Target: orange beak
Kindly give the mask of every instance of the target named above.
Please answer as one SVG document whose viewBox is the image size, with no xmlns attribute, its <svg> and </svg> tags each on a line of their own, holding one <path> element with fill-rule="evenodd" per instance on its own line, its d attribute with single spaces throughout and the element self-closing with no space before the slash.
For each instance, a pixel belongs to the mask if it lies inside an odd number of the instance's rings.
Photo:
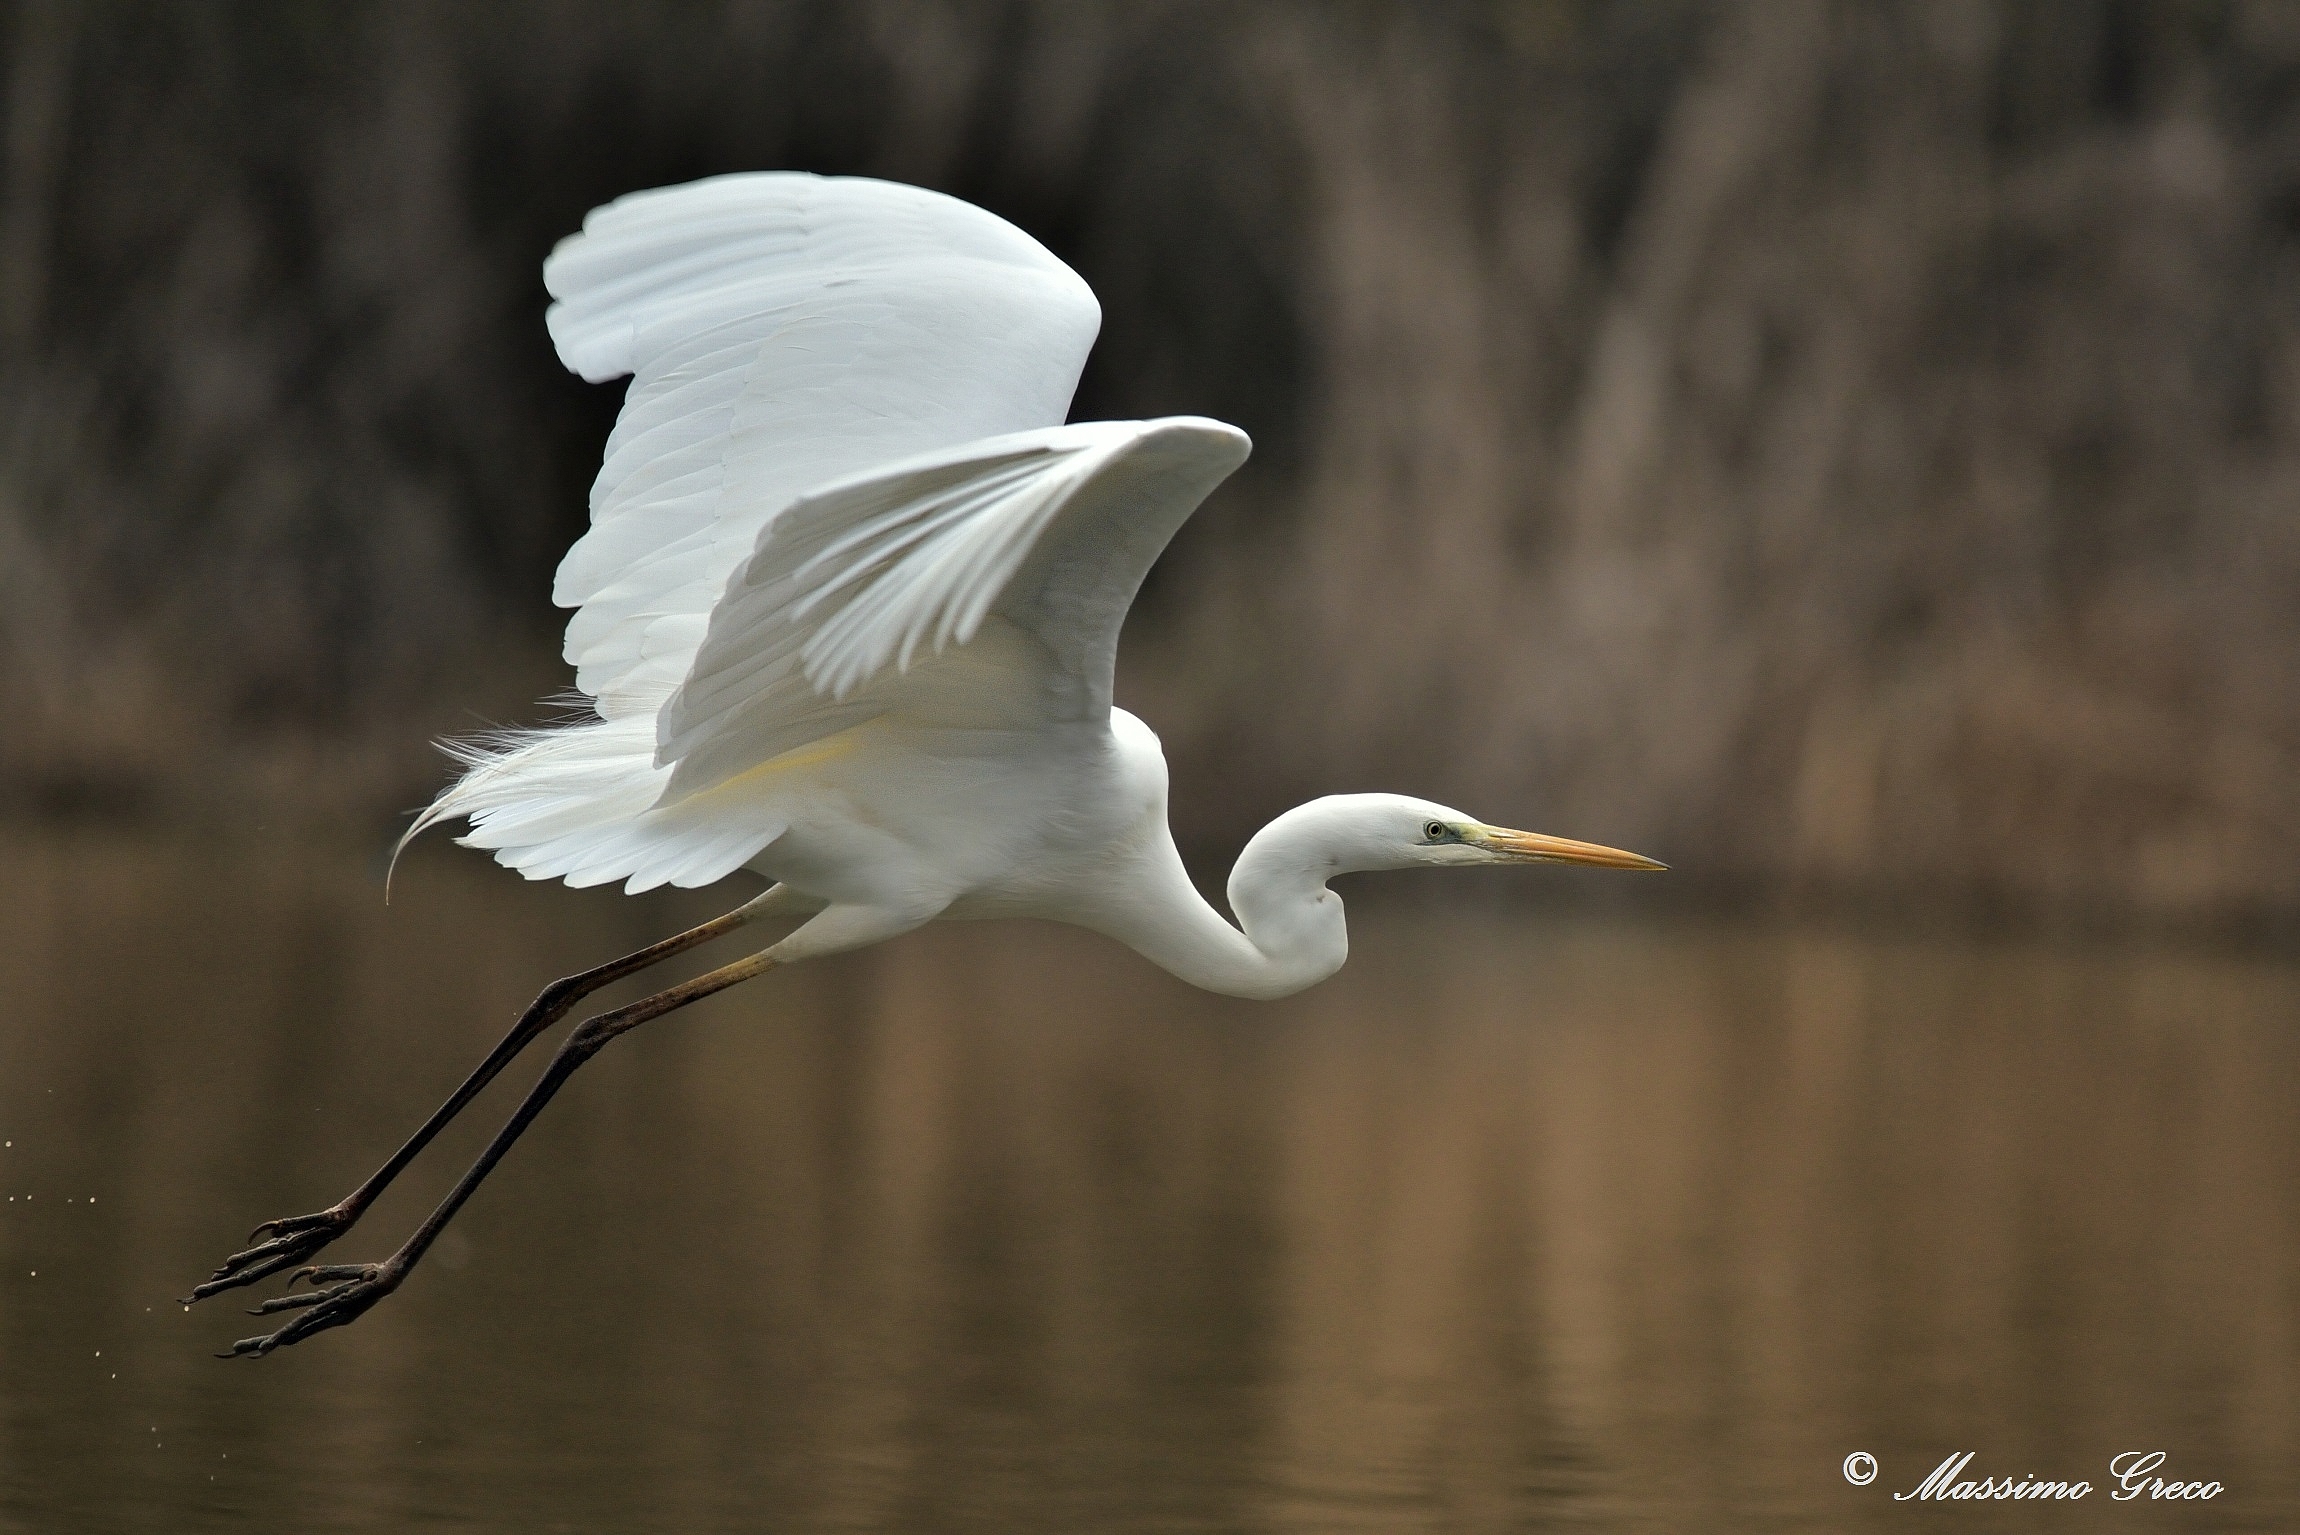
<svg viewBox="0 0 2300 1535">
<path fill-rule="evenodd" d="M 1480 825 L 1470 838 L 1478 845 L 1516 859 L 1572 863 L 1628 870 L 1663 870 L 1668 866 L 1634 853 L 1600 845 L 1536 833 Z"/>
</svg>

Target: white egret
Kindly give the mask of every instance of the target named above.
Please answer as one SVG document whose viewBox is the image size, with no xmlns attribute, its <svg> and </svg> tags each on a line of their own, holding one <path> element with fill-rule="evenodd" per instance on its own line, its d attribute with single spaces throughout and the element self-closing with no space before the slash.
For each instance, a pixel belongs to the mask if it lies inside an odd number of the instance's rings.
<svg viewBox="0 0 2300 1535">
<path fill-rule="evenodd" d="M 772 968 L 893 938 L 936 918 L 1046 917 L 1108 934 L 1194 985 L 1245 998 L 1278 998 L 1333 975 L 1347 955 L 1343 906 L 1326 882 L 1350 871 L 1557 861 L 1649 870 L 1660 864 L 1610 848 L 1490 826 L 1446 806 L 1396 795 L 1335 795 L 1289 810 L 1250 839 L 1227 884 L 1235 927 L 1193 889 L 1166 825 L 1167 772 L 1156 736 L 1111 701 L 1114 647 L 1137 586 L 1181 522 L 1248 454 L 1245 434 L 1206 418 L 1062 424 L 1100 319 L 1088 286 L 1031 238 L 990 214 L 940 194 L 883 182 L 776 173 L 728 176 L 625 197 L 594 211 L 545 263 L 550 332 L 565 365 L 594 382 L 632 375 L 592 496 L 592 525 L 559 566 L 554 600 L 575 609 L 564 651 L 598 717 L 460 750 L 467 770 L 410 828 L 467 818 L 464 841 L 533 879 L 700 887 L 747 868 L 774 882 L 765 893 L 710 923 L 548 988 L 454 1096 L 368 1182 L 326 1211 L 265 1223 L 191 1300 L 295 1266 L 348 1229 L 391 1178 L 519 1051 L 597 987 L 767 917 L 804 918 L 788 935 L 745 958 L 578 1025 L 498 1138 L 407 1243 L 382 1262 L 301 1268 L 310 1285 L 257 1308 L 301 1314 L 232 1352 L 258 1355 L 355 1318 L 399 1285 L 437 1233 L 568 1076 L 620 1032 Z"/>
</svg>

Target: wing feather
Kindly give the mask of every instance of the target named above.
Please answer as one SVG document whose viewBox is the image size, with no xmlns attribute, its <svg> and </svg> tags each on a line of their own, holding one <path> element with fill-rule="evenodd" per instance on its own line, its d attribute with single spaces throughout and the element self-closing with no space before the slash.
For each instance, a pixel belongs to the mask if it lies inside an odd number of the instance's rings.
<svg viewBox="0 0 2300 1535">
<path fill-rule="evenodd" d="M 570 549 L 554 583 L 554 600 L 579 609 L 569 627 L 566 656 L 606 719 L 653 711 L 688 672 L 705 616 L 763 527 L 802 491 L 878 464 L 981 437 L 1060 423 L 1100 319 L 1086 285 L 1034 241 L 992 215 L 936 193 L 881 182 L 771 173 L 726 177 L 624 198 L 595 211 L 546 263 L 550 330 L 566 365 L 592 380 L 634 375 L 592 494 L 592 529 Z"/>
<path fill-rule="evenodd" d="M 572 608 L 565 653 L 601 718 L 462 750 L 468 771 L 410 829 L 468 815 L 472 844 L 533 878 L 703 885 L 733 872 L 786 829 L 770 804 L 736 813 L 701 791 L 774 756 L 879 716 L 923 709 L 944 723 L 1015 727 L 1106 716 L 1117 633 L 1142 577 L 1181 521 L 1246 454 L 1244 434 L 1201 419 L 1060 426 L 1100 318 L 1079 278 L 1023 233 L 972 206 L 911 187 L 779 173 L 726 177 L 628 197 L 594 211 L 546 264 L 550 332 L 565 364 L 591 381 L 633 375 L 591 496 L 591 526 L 558 568 L 553 598 Z"/>
<path fill-rule="evenodd" d="M 656 763 L 674 770 L 663 803 L 707 788 L 769 758 L 870 718 L 900 712 L 919 696 L 898 684 L 919 660 L 970 644 L 995 613 L 1033 643 L 999 660 L 1009 671 L 1030 669 L 965 715 L 964 690 L 946 688 L 932 698 L 938 722 L 1006 728 L 1107 717 L 1118 632 L 1141 579 L 1182 521 L 1245 456 L 1249 444 L 1237 429 L 1195 417 L 1076 425 L 974 442 L 837 482 L 798 499 L 765 530 L 714 610 L 691 671 L 659 715 Z"/>
</svg>

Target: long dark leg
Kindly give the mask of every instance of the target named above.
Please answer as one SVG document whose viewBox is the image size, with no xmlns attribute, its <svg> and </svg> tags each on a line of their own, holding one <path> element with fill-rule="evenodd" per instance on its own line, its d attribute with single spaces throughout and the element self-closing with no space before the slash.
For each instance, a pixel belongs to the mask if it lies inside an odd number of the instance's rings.
<svg viewBox="0 0 2300 1535">
<path fill-rule="evenodd" d="M 631 1004 L 587 1019 L 572 1032 L 520 1107 L 451 1192 L 399 1250 L 381 1263 L 306 1267 L 292 1277 L 328 1287 L 268 1299 L 249 1314 L 309 1308 L 273 1334 L 240 1340 L 224 1358 L 264 1354 L 327 1328 L 348 1324 L 396 1288 L 426 1249 L 566 1080 L 613 1038 L 645 1022 L 758 975 L 777 963 L 762 951 Z"/>
<path fill-rule="evenodd" d="M 554 981 L 541 992 L 506 1036 L 434 1114 L 380 1168 L 337 1204 L 316 1213 L 267 1221 L 250 1233 L 249 1247 L 228 1257 L 209 1280 L 199 1284 L 182 1300 L 186 1305 L 231 1288 L 246 1285 L 301 1263 L 342 1235 L 424 1147 L 522 1051 L 594 991 L 733 931 L 769 913 L 780 887 L 725 915 L 596 968 Z"/>
</svg>

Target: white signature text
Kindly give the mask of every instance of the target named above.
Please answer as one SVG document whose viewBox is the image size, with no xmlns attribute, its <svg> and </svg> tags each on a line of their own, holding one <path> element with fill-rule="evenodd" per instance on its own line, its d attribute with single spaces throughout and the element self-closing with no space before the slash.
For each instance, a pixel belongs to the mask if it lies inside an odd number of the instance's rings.
<svg viewBox="0 0 2300 1535">
<path fill-rule="evenodd" d="M 1999 1499 L 2082 1499 L 2094 1490 L 2091 1482 L 2040 1479 L 2031 1474 L 2020 1478 L 1991 1476 L 1973 1480 L 1963 1474 L 1977 1452 L 1950 1453 L 1916 1488 L 1892 1494 L 1896 1501 Z M 2212 1499 L 2224 1491 L 2221 1482 L 2168 1479 L 2155 1474 L 2164 1466 L 2168 1456 L 2162 1451 L 2129 1451 L 2118 1454 L 2109 1462 L 2109 1473 L 2114 1485 L 2107 1490 L 2111 1501 Z"/>
</svg>

